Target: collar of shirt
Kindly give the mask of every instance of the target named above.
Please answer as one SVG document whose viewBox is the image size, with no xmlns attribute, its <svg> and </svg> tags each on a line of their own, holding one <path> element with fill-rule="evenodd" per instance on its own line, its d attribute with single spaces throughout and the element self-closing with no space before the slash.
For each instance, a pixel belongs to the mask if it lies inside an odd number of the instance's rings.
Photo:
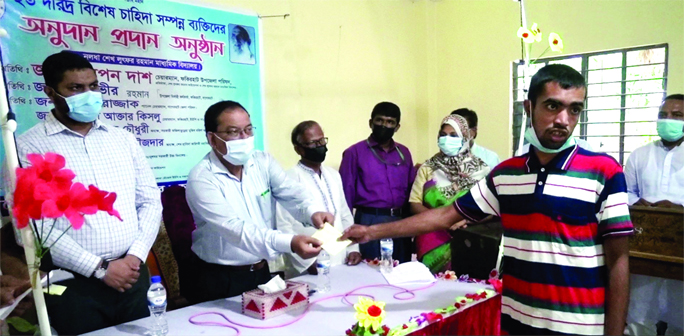
<svg viewBox="0 0 684 336">
<path fill-rule="evenodd" d="M 684 146 L 682 146 L 683 143 L 677 146 L 675 146 L 671 149 L 668 149 L 664 144 L 662 140 L 659 140 L 655 142 L 656 147 L 658 147 L 662 149 L 666 152 L 671 151 L 669 150 L 674 150 L 680 147 L 684 148 Z"/>
<path fill-rule="evenodd" d="M 214 174 L 223 174 L 236 181 L 240 182 L 240 180 L 229 171 L 223 164 L 218 157 L 213 149 L 210 150 L 209 159 L 210 164 L 209 167 L 210 171 Z M 242 175 L 244 176 L 248 175 L 249 169 L 255 165 L 253 157 L 243 166 Z"/>
<path fill-rule="evenodd" d="M 545 165 L 541 164 L 536 154 L 533 154 L 532 148 L 530 148 L 529 152 L 525 154 L 528 157 L 526 163 L 527 169 L 527 173 L 540 170 L 542 167 L 546 167 L 550 169 L 561 170 L 567 170 L 575 156 L 579 147 L 578 145 L 575 145 L 557 154 L 550 162 Z"/>
<path fill-rule="evenodd" d="M 313 169 L 307 166 L 300 161 L 297 164 L 300 168 L 314 175 L 319 176 Z M 323 165 L 322 163 L 320 167 L 321 175 L 321 177 L 324 173 L 324 170 Z"/>
<path fill-rule="evenodd" d="M 368 138 L 368 142 L 372 148 L 373 147 L 374 147 L 384 151 L 384 150 L 377 141 L 374 140 L 372 136 L 369 136 Z M 393 139 L 390 139 L 390 145 L 389 143 L 390 148 L 389 148 L 388 152 L 391 152 L 397 149 L 397 147 L 398 147 Z"/>
<path fill-rule="evenodd" d="M 63 132 L 65 131 L 82 136 L 82 135 L 73 131 L 60 122 L 54 115 L 54 109 L 49 113 L 47 114 L 44 123 L 45 131 L 48 136 Z M 94 122 L 92 129 L 100 129 L 108 131 L 108 126 L 97 119 Z"/>
</svg>

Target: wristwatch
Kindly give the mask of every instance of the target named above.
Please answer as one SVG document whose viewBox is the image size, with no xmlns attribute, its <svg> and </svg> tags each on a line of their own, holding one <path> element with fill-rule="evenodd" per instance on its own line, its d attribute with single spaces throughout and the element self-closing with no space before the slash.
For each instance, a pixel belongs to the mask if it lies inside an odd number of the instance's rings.
<svg viewBox="0 0 684 336">
<path fill-rule="evenodd" d="M 100 280 L 101 280 L 105 277 L 109 261 L 103 259 L 102 263 L 100 264 L 99 268 L 97 268 L 93 274 L 94 277 Z"/>
</svg>

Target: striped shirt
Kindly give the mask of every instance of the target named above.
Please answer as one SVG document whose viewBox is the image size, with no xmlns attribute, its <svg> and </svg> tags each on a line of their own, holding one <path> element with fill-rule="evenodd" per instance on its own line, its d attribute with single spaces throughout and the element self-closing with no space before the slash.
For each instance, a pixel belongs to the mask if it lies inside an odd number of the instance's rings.
<svg viewBox="0 0 684 336">
<path fill-rule="evenodd" d="M 67 169 L 71 169 L 76 175 L 74 182 L 80 182 L 87 186 L 92 184 L 105 191 L 118 193 L 113 207 L 121 214 L 123 222 L 103 212 L 85 216 L 85 223 L 80 230 L 68 229 L 70 225 L 64 216 L 58 219 L 53 223 L 46 221 L 42 231 L 45 236 L 52 229 L 45 246 L 49 246 L 66 231 L 52 248 L 51 253 L 55 265 L 78 273 L 87 277 L 91 276 L 101 260 L 119 257 L 125 254 L 134 255 L 144 262 L 157 236 L 161 221 L 162 208 L 159 191 L 152 171 L 138 142 L 131 133 L 96 120 L 93 126 L 85 136 L 70 130 L 58 121 L 50 112 L 44 122 L 36 125 L 17 138 L 18 154 L 22 167 L 31 165 L 26 156 L 31 153 L 44 154 L 51 151 L 65 157 Z"/>
<path fill-rule="evenodd" d="M 603 244 L 604 238 L 630 235 L 634 232 L 628 210 L 625 178 L 620 165 L 611 156 L 592 152 L 575 146 L 560 153 L 546 165 L 542 166 L 536 155 L 527 154 L 504 161 L 453 205 L 465 218 L 476 221 L 490 215 L 500 216 L 504 230 L 502 329 L 512 334 L 574 334 L 597 335 L 604 333 L 604 304 L 607 273 Z"/>
</svg>

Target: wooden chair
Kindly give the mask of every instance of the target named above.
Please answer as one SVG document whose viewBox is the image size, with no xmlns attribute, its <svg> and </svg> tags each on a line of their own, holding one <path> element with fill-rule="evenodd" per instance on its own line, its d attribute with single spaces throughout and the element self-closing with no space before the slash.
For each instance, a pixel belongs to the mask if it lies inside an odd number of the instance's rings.
<svg viewBox="0 0 684 336">
<path fill-rule="evenodd" d="M 187 306 L 189 303 L 185 298 L 180 295 L 179 274 L 178 266 L 172 250 L 172 245 L 163 222 L 162 222 L 155 242 L 148 256 L 146 263 L 150 271 L 150 276 L 157 275 L 161 276 L 163 284 L 167 292 L 167 310 L 173 310 Z"/>
</svg>

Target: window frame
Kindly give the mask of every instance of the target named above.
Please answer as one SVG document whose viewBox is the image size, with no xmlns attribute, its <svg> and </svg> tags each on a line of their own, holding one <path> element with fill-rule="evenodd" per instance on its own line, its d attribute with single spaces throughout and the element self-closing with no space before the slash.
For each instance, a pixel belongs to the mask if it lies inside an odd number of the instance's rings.
<svg viewBox="0 0 684 336">
<path fill-rule="evenodd" d="M 625 138 L 636 135 L 625 135 L 625 123 L 637 123 L 641 121 L 625 121 L 626 109 L 654 108 L 653 106 L 641 107 L 626 107 L 627 87 L 628 82 L 644 81 L 644 79 L 627 79 L 627 68 L 664 64 L 663 76 L 659 78 L 653 78 L 645 80 L 662 80 L 662 97 L 663 101 L 667 95 L 667 88 L 669 53 L 669 43 L 654 44 L 600 51 L 541 58 L 536 60 L 534 64 L 538 64 L 571 59 L 581 58 L 581 72 L 586 80 L 590 71 L 618 69 L 622 69 L 621 81 L 589 83 L 593 85 L 600 84 L 621 83 L 621 89 L 620 94 L 589 96 L 585 99 L 585 108 L 582 112 L 578 124 L 580 128 L 579 138 L 586 141 L 588 137 L 620 137 L 619 146 L 619 162 L 625 165 Z M 524 109 L 523 105 L 527 93 L 527 89 L 522 89 L 525 96 L 521 102 L 517 100 L 517 93 L 522 90 L 518 88 L 518 79 L 523 78 L 518 76 L 518 68 L 525 62 L 522 60 L 516 60 L 511 63 L 511 89 L 512 94 L 510 112 L 511 118 L 512 154 L 515 155 L 519 142 L 520 128 Z M 588 104 L 588 98 L 610 97 L 620 96 L 621 100 L 618 108 L 604 109 L 607 110 L 620 110 L 620 120 L 607 122 L 588 122 L 587 111 L 598 111 L 603 109 L 592 109 Z M 649 64 L 627 65 L 627 53 L 632 51 L 664 48 L 664 61 Z M 622 53 L 622 63 L 620 67 L 613 67 L 589 70 L 589 58 L 591 57 L 618 53 Z M 615 124 L 620 123 L 620 135 L 587 135 L 587 125 L 592 124 Z M 661 91 L 654 92 L 638 93 L 640 95 L 661 93 Z M 531 120 L 527 119 L 527 127 Z"/>
</svg>

